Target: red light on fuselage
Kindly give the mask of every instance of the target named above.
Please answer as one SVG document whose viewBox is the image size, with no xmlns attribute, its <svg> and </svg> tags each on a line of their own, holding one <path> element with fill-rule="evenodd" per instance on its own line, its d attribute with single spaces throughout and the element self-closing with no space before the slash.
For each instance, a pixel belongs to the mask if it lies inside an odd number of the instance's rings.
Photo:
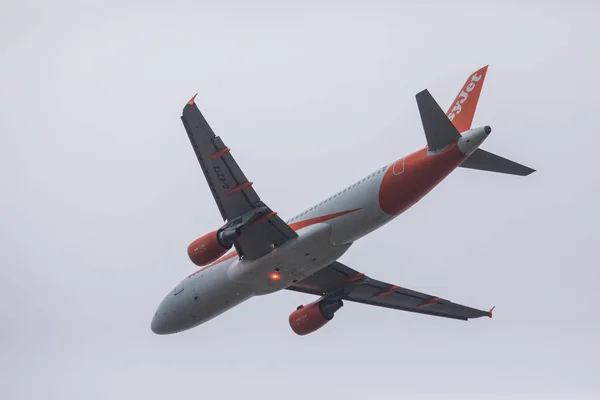
<svg viewBox="0 0 600 400">
<path fill-rule="evenodd" d="M 280 274 L 276 273 L 278 272 L 274 272 L 270 274 L 270 278 L 275 281 L 280 279 L 281 278 Z"/>
</svg>

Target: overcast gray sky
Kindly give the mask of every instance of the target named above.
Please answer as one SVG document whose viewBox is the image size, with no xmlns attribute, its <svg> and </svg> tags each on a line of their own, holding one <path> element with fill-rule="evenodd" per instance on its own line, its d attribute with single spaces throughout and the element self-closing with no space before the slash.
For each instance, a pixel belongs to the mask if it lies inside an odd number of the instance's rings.
<svg viewBox="0 0 600 400">
<path fill-rule="evenodd" d="M 336 396 L 346 399 L 391 397 L 436 399 L 563 398 L 599 398 L 600 315 L 597 310 L 600 176 L 596 151 L 600 145 L 598 122 L 600 6 L 592 1 L 554 2 L 519 1 L 491 7 L 490 2 L 427 1 L 418 6 L 396 1 L 311 2 L 243 1 L 51 1 L 3 0 L 0 6 L 0 165 L 0 396 L 5 399 L 141 399 L 223 398 L 300 399 Z M 474 123 L 494 127 L 483 148 L 539 170 L 527 179 L 459 169 L 420 203 L 387 226 L 356 243 L 341 261 L 376 278 L 484 309 L 496 305 L 494 318 L 461 322 L 348 303 L 324 329 L 302 338 L 289 329 L 287 318 L 297 305 L 313 300 L 312 296 L 283 292 L 251 300 L 196 329 L 172 336 L 155 336 L 148 327 L 156 306 L 177 282 L 195 269 L 185 254 L 189 241 L 220 226 L 221 220 L 178 116 L 192 94 L 213 128 L 223 138 L 265 202 L 287 218 L 376 169 L 415 150 L 425 143 L 413 95 L 426 87 L 445 109 L 472 71 L 490 64 Z"/>
</svg>

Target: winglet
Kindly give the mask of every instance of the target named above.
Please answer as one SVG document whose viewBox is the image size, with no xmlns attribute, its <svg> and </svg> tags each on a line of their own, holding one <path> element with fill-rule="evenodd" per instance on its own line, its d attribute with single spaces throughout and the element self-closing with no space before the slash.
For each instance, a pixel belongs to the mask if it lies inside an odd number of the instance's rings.
<svg viewBox="0 0 600 400">
<path fill-rule="evenodd" d="M 492 313 L 495 308 L 495 306 L 494 306 L 488 311 L 487 316 L 490 318 L 492 318 Z"/>
<path fill-rule="evenodd" d="M 198 93 L 196 93 L 188 102 L 187 104 L 191 105 L 194 104 L 195 99 Z"/>
</svg>

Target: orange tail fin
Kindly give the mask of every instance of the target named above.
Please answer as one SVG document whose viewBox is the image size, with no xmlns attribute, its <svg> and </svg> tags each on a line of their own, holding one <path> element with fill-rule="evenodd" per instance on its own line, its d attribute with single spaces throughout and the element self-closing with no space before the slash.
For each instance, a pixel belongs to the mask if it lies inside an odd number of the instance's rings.
<svg viewBox="0 0 600 400">
<path fill-rule="evenodd" d="M 464 132 L 470 129 L 486 74 L 488 67 L 487 65 L 472 74 L 467 80 L 456 98 L 447 112 L 448 117 L 460 133 Z"/>
</svg>

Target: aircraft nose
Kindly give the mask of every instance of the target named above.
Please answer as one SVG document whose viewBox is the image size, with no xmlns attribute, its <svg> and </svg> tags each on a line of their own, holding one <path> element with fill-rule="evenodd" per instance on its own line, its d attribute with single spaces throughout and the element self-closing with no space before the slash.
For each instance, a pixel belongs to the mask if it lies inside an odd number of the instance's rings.
<svg viewBox="0 0 600 400">
<path fill-rule="evenodd" d="M 155 334 L 162 335 L 169 333 L 167 328 L 167 324 L 161 312 L 160 314 L 160 310 L 157 310 L 151 322 L 151 329 Z"/>
<path fill-rule="evenodd" d="M 185 296 L 186 292 L 183 287 L 183 282 L 172 290 L 167 295 L 159 305 L 150 324 L 151 331 L 159 335 L 164 335 L 177 333 L 197 325 L 196 315 L 193 311 L 193 306 L 197 306 L 198 302 L 195 296 L 193 301 L 190 296 Z"/>
<path fill-rule="evenodd" d="M 177 319 L 175 314 L 174 316 L 174 311 L 177 307 L 177 303 L 173 303 L 173 293 L 171 291 L 159 305 L 152 319 L 150 326 L 151 330 L 156 334 L 161 335 L 169 334 L 175 332 L 175 328 L 177 324 Z"/>
<path fill-rule="evenodd" d="M 185 320 L 187 304 L 186 298 L 181 295 L 183 291 L 182 284 L 180 284 L 168 294 L 159 305 L 150 324 L 151 331 L 159 335 L 164 335 L 176 333 L 182 330 L 183 325 L 185 325 Z"/>
</svg>

